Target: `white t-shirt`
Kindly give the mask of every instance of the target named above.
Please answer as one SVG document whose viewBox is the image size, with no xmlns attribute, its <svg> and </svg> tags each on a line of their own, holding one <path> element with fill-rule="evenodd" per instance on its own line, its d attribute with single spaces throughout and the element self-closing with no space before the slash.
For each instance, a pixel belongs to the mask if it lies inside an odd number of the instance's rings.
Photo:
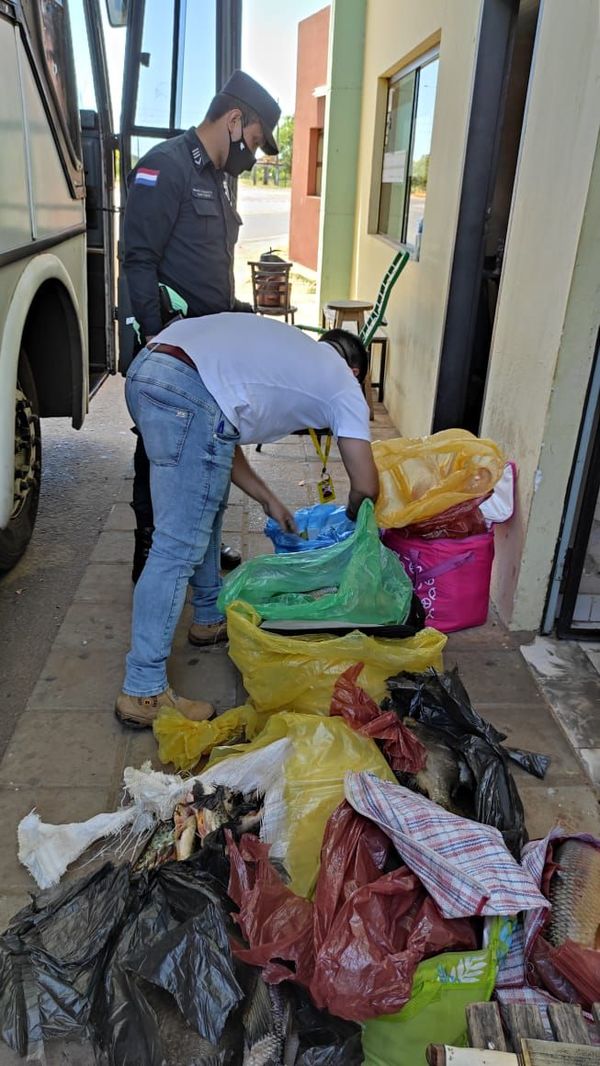
<svg viewBox="0 0 600 1066">
<path fill-rule="evenodd" d="M 205 385 L 227 418 L 239 431 L 241 444 L 273 442 L 299 429 L 330 427 L 335 436 L 370 440 L 369 411 L 359 383 L 345 361 L 333 347 L 324 342 L 317 342 L 298 328 L 258 315 L 239 313 L 222 313 L 203 317 L 178 320 L 165 328 L 151 343 L 168 343 L 182 348 L 195 363 Z"/>
</svg>

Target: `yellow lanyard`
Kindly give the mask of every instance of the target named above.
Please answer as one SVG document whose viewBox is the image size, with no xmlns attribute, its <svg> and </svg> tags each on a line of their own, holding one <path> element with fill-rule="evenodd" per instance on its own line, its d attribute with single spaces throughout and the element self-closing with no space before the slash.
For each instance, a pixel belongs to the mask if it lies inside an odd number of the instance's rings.
<svg viewBox="0 0 600 1066">
<path fill-rule="evenodd" d="M 318 437 L 314 429 L 310 427 L 309 432 L 315 450 L 323 465 L 322 470 L 323 475 L 326 471 L 326 467 L 330 452 L 332 440 L 332 433 L 327 434 L 325 448 L 323 451 Z"/>
<path fill-rule="evenodd" d="M 332 438 L 332 433 L 328 434 L 326 439 L 325 448 L 322 448 L 316 433 L 312 427 L 309 431 L 314 448 L 322 463 L 322 469 L 320 478 L 317 485 L 319 499 L 321 503 L 329 503 L 336 499 L 334 484 L 331 477 L 327 472 L 327 463 L 330 453 Z"/>
</svg>

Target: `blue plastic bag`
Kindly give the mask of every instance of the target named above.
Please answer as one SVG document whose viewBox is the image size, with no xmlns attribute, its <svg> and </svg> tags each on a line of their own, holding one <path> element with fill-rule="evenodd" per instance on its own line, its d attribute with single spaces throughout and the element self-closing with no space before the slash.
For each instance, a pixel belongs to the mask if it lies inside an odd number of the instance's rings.
<svg viewBox="0 0 600 1066">
<path fill-rule="evenodd" d="M 275 520 L 268 518 L 264 531 L 273 543 L 276 554 L 304 551 L 330 546 L 344 540 L 355 531 L 355 523 L 347 518 L 345 505 L 329 504 L 319 504 L 309 507 L 300 509 L 293 514 L 299 534 L 293 534 L 282 530 Z"/>
</svg>

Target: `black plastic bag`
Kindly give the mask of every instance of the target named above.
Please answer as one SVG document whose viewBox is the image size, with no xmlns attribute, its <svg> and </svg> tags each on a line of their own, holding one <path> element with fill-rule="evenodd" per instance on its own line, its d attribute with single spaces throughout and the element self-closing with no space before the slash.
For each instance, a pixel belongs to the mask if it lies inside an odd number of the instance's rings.
<svg viewBox="0 0 600 1066">
<path fill-rule="evenodd" d="M 434 669 L 420 674 L 403 672 L 387 680 L 386 684 L 391 693 L 391 704 L 402 717 L 409 716 L 434 729 L 438 729 L 445 734 L 459 737 L 466 733 L 478 736 L 498 747 L 506 738 L 506 734 L 499 731 L 476 712 L 471 705 L 470 699 L 459 676 L 458 667 L 454 668 L 439 675 Z M 525 770 L 538 778 L 543 779 L 551 761 L 549 756 L 503 746 L 503 753 Z"/>
<path fill-rule="evenodd" d="M 502 750 L 490 745 L 485 739 L 472 735 L 448 742 L 456 746 L 473 776 L 474 782 L 473 796 L 475 811 L 475 819 L 482 824 L 493 826 L 499 829 L 507 847 L 516 858 L 520 859 L 521 851 L 528 838 L 522 801 Z"/>
<path fill-rule="evenodd" d="M 525 826 L 523 806 L 508 764 L 509 758 L 537 776 L 543 777 L 550 762 L 548 756 L 503 747 L 502 742 L 507 737 L 479 715 L 473 708 L 456 668 L 439 675 L 434 669 L 420 674 L 401 673 L 386 681 L 390 696 L 383 705 L 391 707 L 402 717 L 409 716 L 428 728 L 442 735 L 456 756 L 461 770 L 461 787 L 471 779 L 475 819 L 499 829 L 509 849 L 517 858 L 528 838 Z"/>
<path fill-rule="evenodd" d="M 127 865 L 116 869 L 110 864 L 68 886 L 43 893 L 15 917 L 0 941 L 0 1031 L 5 1042 L 22 1055 L 43 1042 L 56 1038 L 89 1039 L 110 1066 L 163 1066 L 165 1058 L 158 1021 L 143 987 L 146 980 L 172 994 L 188 1023 L 212 1043 L 219 1041 L 231 1011 L 244 996 L 234 974 L 226 925 L 225 893 L 205 869 L 206 859 L 200 854 L 185 862 L 169 864 L 135 876 Z"/>
<path fill-rule="evenodd" d="M 361 1030 L 357 1024 L 336 1017 L 316 1008 L 305 991 L 296 986 L 289 986 L 294 1000 L 294 1028 L 299 1038 L 299 1046 L 295 1066 L 360 1066 L 363 1061 Z"/>
</svg>

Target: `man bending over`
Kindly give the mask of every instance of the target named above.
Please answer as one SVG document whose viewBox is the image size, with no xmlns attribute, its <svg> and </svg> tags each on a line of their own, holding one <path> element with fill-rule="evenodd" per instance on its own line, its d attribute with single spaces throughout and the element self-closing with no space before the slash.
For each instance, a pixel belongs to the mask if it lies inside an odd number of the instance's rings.
<svg viewBox="0 0 600 1066">
<path fill-rule="evenodd" d="M 129 410 L 142 435 L 149 459 L 155 530 L 150 554 L 134 593 L 131 649 L 127 657 L 124 687 L 116 702 L 116 714 L 125 725 L 149 727 L 162 706 L 172 706 L 192 720 L 206 720 L 215 712 L 209 703 L 177 696 L 168 685 L 166 664 L 189 584 L 192 588 L 193 620 L 187 639 L 197 647 L 227 640 L 226 623 L 216 606 L 221 582 L 219 570 L 222 520 L 232 482 L 261 504 L 266 514 L 293 532 L 293 515 L 248 464 L 241 445 L 273 442 L 297 430 L 328 426 L 333 432 L 350 481 L 347 515 L 354 520 L 363 499 L 377 500 L 378 477 L 370 446 L 369 412 L 361 387 L 368 368 L 368 355 L 356 335 L 334 329 L 320 337 L 320 344 L 294 327 L 263 317 L 224 313 L 171 323 L 136 357 L 127 374 L 126 397 Z"/>
</svg>

